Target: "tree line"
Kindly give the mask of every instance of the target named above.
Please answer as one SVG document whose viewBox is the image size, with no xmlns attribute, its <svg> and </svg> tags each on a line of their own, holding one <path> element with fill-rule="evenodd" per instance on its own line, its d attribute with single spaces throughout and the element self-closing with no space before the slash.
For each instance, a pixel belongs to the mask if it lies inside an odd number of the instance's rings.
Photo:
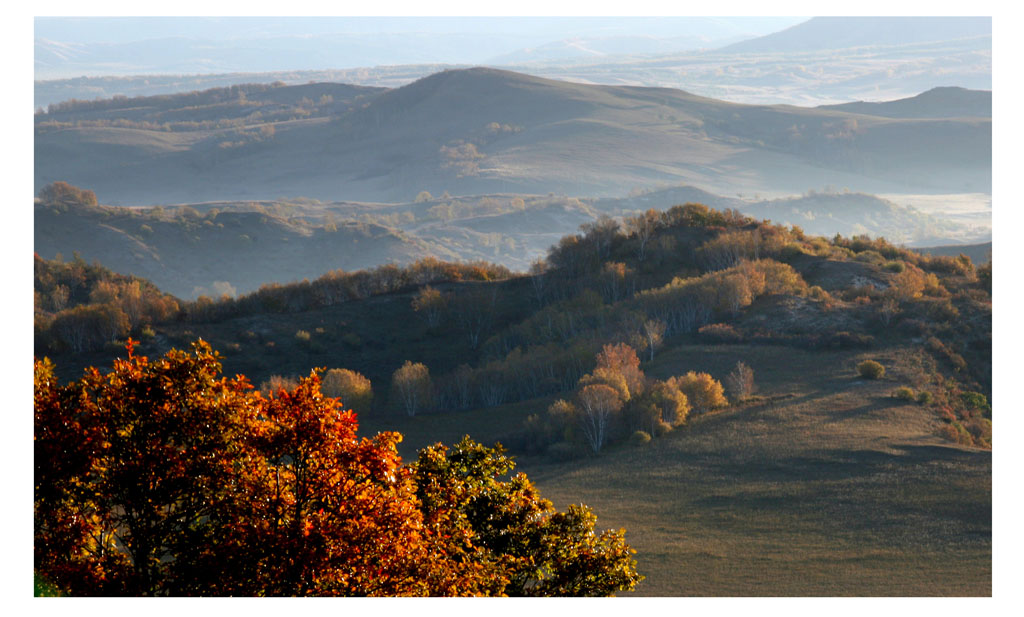
<svg viewBox="0 0 1024 617">
<path fill-rule="evenodd" d="M 172 296 L 165 294 L 144 279 L 116 274 L 97 264 L 88 264 L 76 254 L 71 262 L 65 263 L 62 259 L 46 260 L 34 255 L 34 320 L 36 348 L 54 350 L 66 349 L 74 352 L 93 351 L 120 340 L 132 332 L 140 335 L 144 330 L 152 336 L 151 325 L 169 321 L 178 315 L 180 308 L 178 301 Z"/>
</svg>

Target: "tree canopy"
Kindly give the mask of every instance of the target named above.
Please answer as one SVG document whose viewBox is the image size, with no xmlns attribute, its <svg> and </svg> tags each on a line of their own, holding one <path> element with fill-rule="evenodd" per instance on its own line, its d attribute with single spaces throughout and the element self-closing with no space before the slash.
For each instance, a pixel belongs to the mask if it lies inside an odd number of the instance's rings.
<svg viewBox="0 0 1024 617">
<path fill-rule="evenodd" d="M 44 587 L 69 595 L 235 595 L 260 596 L 349 595 L 608 595 L 633 588 L 641 580 L 622 530 L 595 533 L 596 516 L 584 505 L 557 512 L 522 473 L 506 479 L 514 464 L 499 445 L 491 449 L 466 438 L 450 449 L 440 444 L 422 450 L 415 464 L 404 464 L 398 454 L 399 433 L 381 433 L 372 438 L 357 437 L 357 415 L 321 392 L 318 370 L 290 389 L 281 388 L 266 395 L 254 390 L 245 377 L 223 378 L 219 355 L 201 340 L 189 352 L 173 350 L 155 361 L 135 354 L 130 340 L 127 359 L 118 359 L 108 374 L 91 367 L 80 380 L 60 386 L 47 359 L 35 361 L 35 570 Z"/>
</svg>

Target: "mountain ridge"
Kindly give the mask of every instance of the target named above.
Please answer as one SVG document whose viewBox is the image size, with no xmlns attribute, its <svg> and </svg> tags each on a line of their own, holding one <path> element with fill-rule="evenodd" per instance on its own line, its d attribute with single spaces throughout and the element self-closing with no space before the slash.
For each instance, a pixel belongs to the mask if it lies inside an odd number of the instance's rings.
<svg viewBox="0 0 1024 617">
<path fill-rule="evenodd" d="M 793 193 L 828 184 L 872 192 L 968 192 L 989 190 L 991 170 L 991 121 L 983 118 L 883 118 L 825 109 L 730 103 L 667 88 L 603 86 L 557 81 L 492 68 L 444 71 L 397 89 L 371 92 L 342 106 L 311 101 L 296 118 L 256 118 L 253 102 L 245 102 L 254 121 L 237 126 L 203 125 L 194 130 L 169 131 L 119 126 L 88 126 L 73 115 L 55 129 L 46 129 L 52 114 L 36 114 L 36 189 L 57 179 L 93 188 L 111 202 L 144 204 L 237 199 L 265 199 L 291 194 L 330 200 L 402 201 L 425 189 L 432 193 L 549 192 L 597 196 L 623 194 L 638 186 L 688 183 L 724 192 L 771 190 Z"/>
</svg>

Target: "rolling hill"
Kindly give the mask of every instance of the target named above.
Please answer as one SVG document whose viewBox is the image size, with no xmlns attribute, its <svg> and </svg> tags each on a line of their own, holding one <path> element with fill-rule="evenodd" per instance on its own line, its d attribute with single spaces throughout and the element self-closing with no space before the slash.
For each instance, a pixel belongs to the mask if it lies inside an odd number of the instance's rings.
<svg viewBox="0 0 1024 617">
<path fill-rule="evenodd" d="M 36 205 L 34 246 L 36 253 L 47 258 L 77 253 L 90 262 L 95 260 L 117 272 L 147 278 L 178 297 L 193 298 L 201 294 L 218 298 L 223 293 L 249 292 L 268 282 L 284 282 L 317 277 L 332 269 L 357 270 L 391 262 L 406 263 L 428 255 L 452 258 L 457 256 L 438 244 L 429 244 L 380 225 L 348 221 L 329 228 L 259 211 L 199 212 L 193 209 L 139 212 L 120 208 L 78 206 L 66 210 Z"/>
<path fill-rule="evenodd" d="M 992 118 L 992 93 L 988 91 L 977 91 L 954 87 L 935 88 L 911 98 L 879 103 L 857 102 L 835 105 L 819 106 L 824 109 L 892 118 Z"/>
<path fill-rule="evenodd" d="M 222 127 L 210 118 L 194 127 L 140 127 L 107 115 L 104 124 L 72 109 L 59 118 L 37 113 L 35 164 L 37 188 L 59 179 L 92 188 L 113 204 L 144 204 L 275 198 L 292 194 L 328 200 L 402 201 L 425 189 L 433 194 L 536 193 L 606 196 L 657 184 L 694 184 L 722 194 L 763 191 L 801 192 L 812 186 L 832 185 L 873 192 L 988 192 L 991 181 L 991 120 L 987 118 L 887 118 L 823 109 L 732 104 L 671 89 L 601 86 L 555 81 L 504 71 L 481 68 L 440 72 L 397 89 L 361 93 L 344 111 L 330 105 L 302 105 L 305 113 L 274 119 L 253 115 L 262 108 L 245 101 L 252 114 L 224 113 L 237 122 Z"/>
</svg>

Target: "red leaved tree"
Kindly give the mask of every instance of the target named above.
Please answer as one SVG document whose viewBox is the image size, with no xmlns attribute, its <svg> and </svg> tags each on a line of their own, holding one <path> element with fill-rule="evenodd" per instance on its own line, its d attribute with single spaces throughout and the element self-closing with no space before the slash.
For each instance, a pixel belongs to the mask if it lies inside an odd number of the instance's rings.
<svg viewBox="0 0 1024 617">
<path fill-rule="evenodd" d="M 521 475 L 507 483 L 497 479 L 511 464 L 501 453 L 464 440 L 448 457 L 441 445 L 425 450 L 416 466 L 404 466 L 397 452 L 397 432 L 359 439 L 355 414 L 321 393 L 318 370 L 289 388 L 261 395 L 241 376 L 222 378 L 219 356 L 200 340 L 187 352 L 173 350 L 155 362 L 134 354 L 130 340 L 127 359 L 117 360 L 108 375 L 90 368 L 81 379 L 61 387 L 48 360 L 35 363 L 35 570 L 42 587 L 73 595 L 604 595 L 631 588 L 640 580 L 621 532 L 594 533 L 595 516 L 583 507 L 558 514 Z"/>
</svg>

